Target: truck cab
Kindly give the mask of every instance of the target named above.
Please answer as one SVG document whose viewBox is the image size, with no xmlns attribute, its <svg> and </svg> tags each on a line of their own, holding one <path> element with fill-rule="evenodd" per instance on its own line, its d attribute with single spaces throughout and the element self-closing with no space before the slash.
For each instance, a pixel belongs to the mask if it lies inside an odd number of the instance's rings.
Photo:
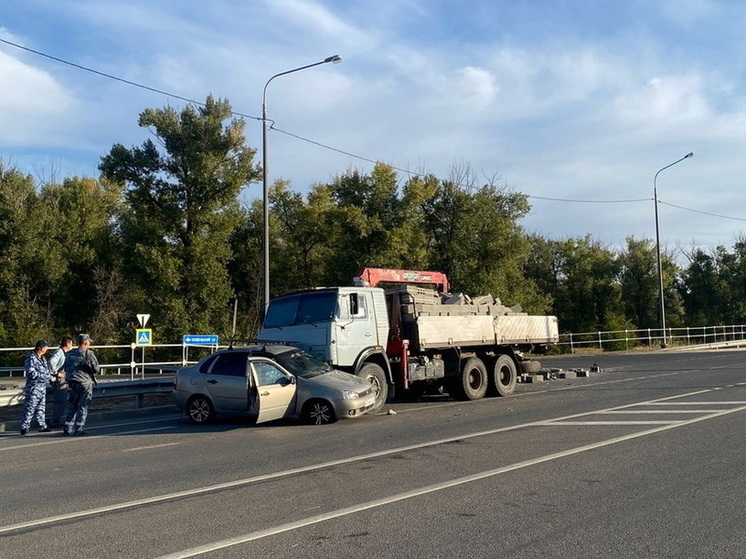
<svg viewBox="0 0 746 559">
<path fill-rule="evenodd" d="M 354 372 L 361 356 L 376 348 L 386 348 L 389 328 L 384 292 L 379 288 L 355 287 L 335 287 L 309 290 L 290 294 L 273 299 L 269 305 L 264 322 L 259 332 L 259 339 L 292 342 L 296 345 L 338 368 Z"/>
</svg>

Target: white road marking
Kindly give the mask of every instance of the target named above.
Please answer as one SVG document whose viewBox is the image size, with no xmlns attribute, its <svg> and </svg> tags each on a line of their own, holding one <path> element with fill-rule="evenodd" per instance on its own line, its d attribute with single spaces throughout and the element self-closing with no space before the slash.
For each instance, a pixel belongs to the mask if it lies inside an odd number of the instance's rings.
<svg viewBox="0 0 746 559">
<path fill-rule="evenodd" d="M 744 406 L 670 425 L 662 426 L 644 431 L 602 441 L 506 466 L 432 485 L 388 497 L 359 504 L 270 528 L 183 550 L 162 556 L 157 559 L 184 559 L 253 541 L 360 512 L 477 481 L 525 468 L 642 437 L 687 425 L 746 410 Z"/>
<path fill-rule="evenodd" d="M 138 447 L 128 449 L 124 449 L 123 452 L 132 452 L 144 450 L 149 450 L 158 448 L 174 446 L 182 444 L 182 442 L 174 442 L 170 443 L 166 443 L 154 445 Z"/>
<path fill-rule="evenodd" d="M 703 409 L 697 409 L 693 410 L 689 409 L 681 410 L 672 410 L 612 410 L 599 413 L 606 415 L 621 414 L 696 414 L 716 413 L 723 410 L 721 409 L 711 409 L 707 410 Z"/>
<path fill-rule="evenodd" d="M 25 439 L 30 441 L 26 444 L 16 445 L 8 447 L 0 448 L 0 452 L 40 446 L 50 445 L 98 439 L 98 438 L 134 434 L 176 429 L 176 426 L 166 426 L 162 427 L 155 427 L 144 429 L 118 432 L 96 435 L 89 435 L 81 437 L 73 436 L 63 436 L 52 438 L 44 437 L 45 440 L 31 442 L 32 439 Z"/>
<path fill-rule="evenodd" d="M 678 402 L 672 402 L 660 402 L 651 404 L 651 405 L 666 406 L 679 406 L 702 405 L 746 405 L 746 401 L 700 401 Z"/>
<path fill-rule="evenodd" d="M 586 425 L 597 426 L 604 426 L 608 425 L 619 426 L 626 425 L 630 426 L 639 425 L 666 425 L 684 423 L 684 420 L 674 421 L 604 421 L 596 421 L 590 420 L 588 421 L 549 421 L 538 425 L 544 426 L 582 426 Z"/>
<path fill-rule="evenodd" d="M 506 432 L 537 426 L 543 426 L 551 421 L 544 420 L 472 433 L 380 451 L 292 469 L 286 470 L 204 487 L 187 490 L 75 512 L 0 527 L 0 534 L 28 528 L 36 527 L 61 521 L 66 521 L 152 504 L 238 487 L 308 472 L 327 469 L 334 467 L 419 449 Z M 683 398 L 709 392 L 710 388 L 689 393 L 611 408 L 559 417 L 552 421 L 565 421 L 600 413 L 608 410 L 621 409 L 641 405 L 647 405 L 679 398 Z M 721 413 L 730 413 L 735 410 L 728 410 Z"/>
</svg>

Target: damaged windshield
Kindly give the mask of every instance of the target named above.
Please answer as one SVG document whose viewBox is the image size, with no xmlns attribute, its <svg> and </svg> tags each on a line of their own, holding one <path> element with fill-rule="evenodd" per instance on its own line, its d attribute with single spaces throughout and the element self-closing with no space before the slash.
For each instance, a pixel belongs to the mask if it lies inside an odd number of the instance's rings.
<svg viewBox="0 0 746 559">
<path fill-rule="evenodd" d="M 306 352 L 300 350 L 275 355 L 276 360 L 283 366 L 297 376 L 308 379 L 334 370 L 329 364 Z"/>
</svg>

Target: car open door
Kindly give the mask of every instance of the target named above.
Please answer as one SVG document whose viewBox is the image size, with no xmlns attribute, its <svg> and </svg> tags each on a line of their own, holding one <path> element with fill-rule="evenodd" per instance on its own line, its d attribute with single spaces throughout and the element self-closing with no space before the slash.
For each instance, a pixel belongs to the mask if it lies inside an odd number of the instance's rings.
<svg viewBox="0 0 746 559">
<path fill-rule="evenodd" d="M 293 414 L 295 408 L 297 385 L 295 377 L 270 360 L 262 358 L 250 358 L 250 366 L 252 389 L 251 391 L 256 400 L 253 405 L 258 406 L 257 423 L 279 419 Z"/>
</svg>

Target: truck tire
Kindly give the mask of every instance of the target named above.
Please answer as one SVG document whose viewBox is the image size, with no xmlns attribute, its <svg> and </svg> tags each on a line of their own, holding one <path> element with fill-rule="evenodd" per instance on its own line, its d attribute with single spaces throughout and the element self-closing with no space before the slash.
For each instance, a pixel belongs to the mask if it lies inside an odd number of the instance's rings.
<svg viewBox="0 0 746 559">
<path fill-rule="evenodd" d="M 453 396 L 459 399 L 472 400 L 477 400 L 483 398 L 486 393 L 488 386 L 488 377 L 487 370 L 482 360 L 476 357 L 472 357 L 465 361 L 458 378 L 454 380 L 453 385 L 454 391 Z"/>
<path fill-rule="evenodd" d="M 372 384 L 376 395 L 376 400 L 373 408 L 367 413 L 377 413 L 385 404 L 388 397 L 388 385 L 385 374 L 382 368 L 377 363 L 368 362 L 362 366 L 357 375 L 367 380 Z"/>
<path fill-rule="evenodd" d="M 495 361 L 493 370 L 490 379 L 490 389 L 500 396 L 506 396 L 510 394 L 514 391 L 517 380 L 517 372 L 515 363 L 511 357 L 503 354 L 498 356 Z"/>
<path fill-rule="evenodd" d="M 541 364 L 539 361 L 531 360 L 527 360 L 520 361 L 520 366 L 522 374 L 527 374 L 538 373 L 541 369 Z"/>
</svg>

